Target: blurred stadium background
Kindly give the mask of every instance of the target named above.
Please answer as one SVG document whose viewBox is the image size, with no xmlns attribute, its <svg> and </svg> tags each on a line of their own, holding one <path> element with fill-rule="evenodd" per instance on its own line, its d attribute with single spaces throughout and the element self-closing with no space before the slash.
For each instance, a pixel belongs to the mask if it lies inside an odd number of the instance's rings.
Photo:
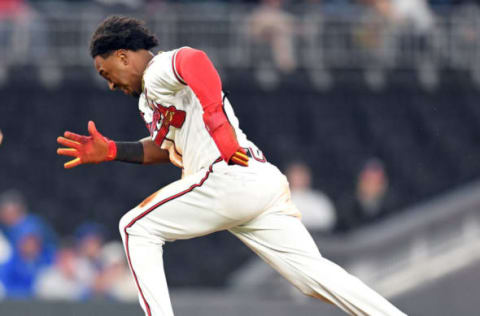
<svg viewBox="0 0 480 316">
<path fill-rule="evenodd" d="M 299 205 L 305 205 L 305 224 L 310 228 L 322 253 L 365 281 L 410 315 L 476 315 L 480 285 L 480 125 L 480 6 L 474 1 L 450 0 L 402 0 L 208 1 L 107 0 L 87 1 L 0 0 L 0 129 L 4 135 L 0 151 L 0 220 L 3 228 L 0 243 L 0 315 L 142 315 L 119 245 L 118 222 L 122 215 L 154 191 L 180 177 L 180 171 L 172 166 L 139 166 L 117 163 L 81 167 L 65 172 L 62 159 L 56 155 L 56 138 L 66 130 L 85 133 L 87 120 L 95 120 L 100 131 L 116 140 L 136 140 L 147 135 L 134 99 L 108 91 L 106 83 L 96 74 L 88 52 L 88 39 L 98 23 L 110 14 L 132 15 L 144 19 L 159 38 L 161 51 L 186 45 L 205 50 L 217 66 L 245 133 L 262 149 L 269 160 L 288 173 Z M 168 244 L 165 249 L 165 267 L 177 315 L 343 315 L 333 307 L 301 296 L 236 239 L 224 232 L 197 239 Z"/>
</svg>

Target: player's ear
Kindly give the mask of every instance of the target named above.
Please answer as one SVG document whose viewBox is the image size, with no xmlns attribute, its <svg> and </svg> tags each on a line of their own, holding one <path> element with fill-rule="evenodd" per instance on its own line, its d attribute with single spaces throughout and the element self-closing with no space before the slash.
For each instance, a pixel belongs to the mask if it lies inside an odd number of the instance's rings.
<svg viewBox="0 0 480 316">
<path fill-rule="evenodd" d="M 118 57 L 123 65 L 128 65 L 129 61 L 128 60 L 128 55 L 127 50 L 123 49 L 120 49 L 115 52 L 117 57 Z"/>
</svg>

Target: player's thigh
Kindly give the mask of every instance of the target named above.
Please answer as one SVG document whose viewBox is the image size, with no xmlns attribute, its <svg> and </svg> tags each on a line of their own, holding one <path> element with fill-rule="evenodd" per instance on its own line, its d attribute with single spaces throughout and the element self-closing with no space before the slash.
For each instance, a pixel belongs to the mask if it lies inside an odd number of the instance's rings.
<svg viewBox="0 0 480 316">
<path fill-rule="evenodd" d="M 217 211 L 218 203 L 215 198 L 215 183 L 212 179 L 212 172 L 204 171 L 177 181 L 157 191 L 136 207 L 125 214 L 120 221 L 120 231 L 122 235 L 126 234 L 143 235 L 150 237 L 157 237 L 160 242 L 171 240 L 192 238 L 231 227 L 229 219 L 219 215 Z"/>
<path fill-rule="evenodd" d="M 266 213 L 243 225 L 230 229 L 230 231 L 283 276 L 304 293 L 310 295 L 313 293 L 309 281 L 312 277 L 317 278 L 317 273 L 328 273 L 329 266 L 324 264 L 326 261 L 322 257 L 315 243 L 299 218 L 281 213 Z"/>
<path fill-rule="evenodd" d="M 216 172 L 220 184 L 217 189 L 217 194 L 220 207 L 225 216 L 237 220 L 239 225 L 249 221 L 267 211 L 269 212 L 281 208 L 285 208 L 285 201 L 289 196 L 288 183 L 285 176 L 273 165 L 266 163 L 259 163 L 251 162 L 248 168 L 237 166 L 219 166 Z"/>
<path fill-rule="evenodd" d="M 298 217 L 283 213 L 265 213 L 244 224 L 229 230 L 255 251 L 263 257 L 268 256 L 278 256 L 282 254 L 292 258 L 296 256 L 302 257 L 321 258 L 320 253 L 312 237 Z"/>
</svg>

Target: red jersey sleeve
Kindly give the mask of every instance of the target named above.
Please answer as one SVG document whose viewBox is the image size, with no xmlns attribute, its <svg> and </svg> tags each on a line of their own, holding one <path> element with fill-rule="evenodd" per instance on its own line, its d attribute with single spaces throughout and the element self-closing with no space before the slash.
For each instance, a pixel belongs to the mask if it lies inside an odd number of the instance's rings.
<svg viewBox="0 0 480 316">
<path fill-rule="evenodd" d="M 235 152 L 240 148 L 234 130 L 225 114 L 223 110 L 222 93 L 222 86 L 220 78 L 214 66 L 206 54 L 202 51 L 187 47 L 183 47 L 177 51 L 173 61 L 174 72 L 180 82 L 188 85 L 193 91 L 199 100 L 204 110 L 203 119 L 208 131 L 220 152 L 223 159 L 228 162 Z"/>
</svg>

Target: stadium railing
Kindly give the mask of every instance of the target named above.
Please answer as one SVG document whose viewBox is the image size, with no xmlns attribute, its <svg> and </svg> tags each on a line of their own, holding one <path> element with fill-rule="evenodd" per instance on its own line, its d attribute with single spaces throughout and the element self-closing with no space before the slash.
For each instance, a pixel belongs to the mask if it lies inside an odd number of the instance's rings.
<svg viewBox="0 0 480 316">
<path fill-rule="evenodd" d="M 114 14 L 130 15 L 144 19 L 159 38 L 162 51 L 188 45 L 206 50 L 221 67 L 236 68 L 246 68 L 258 66 L 259 50 L 264 50 L 266 46 L 256 45 L 249 33 L 249 18 L 256 8 L 252 6 L 215 4 L 191 5 L 162 4 L 134 10 L 116 7 L 108 7 L 92 4 L 84 5 L 47 2 L 33 7 L 28 20 L 12 18 L 0 20 L 0 55 L 3 63 L 24 65 L 49 62 L 64 66 L 91 66 L 91 61 L 88 55 L 88 41 L 95 28 L 104 17 Z M 479 35 L 475 31 L 480 19 L 480 9 L 476 5 L 436 8 L 432 9 L 434 21 L 421 29 L 409 22 L 403 25 L 391 23 L 366 7 L 301 6 L 295 5 L 286 9 L 293 22 L 291 34 L 295 50 L 294 54 L 300 69 L 307 69 L 377 67 L 414 69 L 423 63 L 430 62 L 437 66 L 468 69 L 474 66 L 479 69 Z"/>
</svg>

